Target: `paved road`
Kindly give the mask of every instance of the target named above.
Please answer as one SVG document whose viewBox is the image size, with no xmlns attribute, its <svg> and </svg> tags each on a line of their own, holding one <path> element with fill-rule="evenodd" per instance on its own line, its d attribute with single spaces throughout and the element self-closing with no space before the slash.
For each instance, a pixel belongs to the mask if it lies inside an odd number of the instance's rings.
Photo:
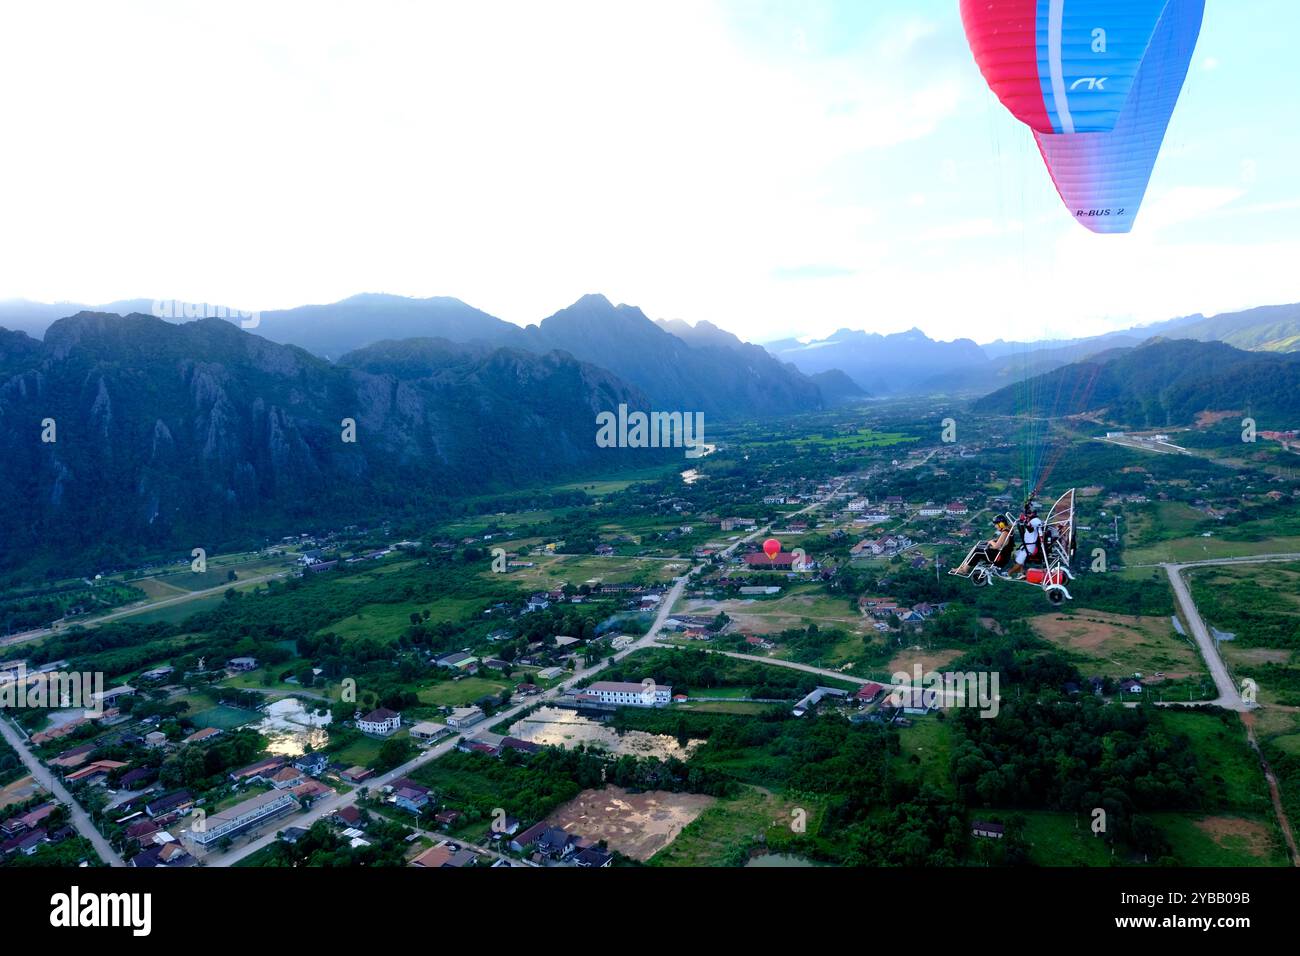
<svg viewBox="0 0 1300 956">
<path fill-rule="evenodd" d="M 1204 560 L 1177 564 L 1168 563 L 1161 565 L 1166 570 L 1178 604 L 1215 682 L 1220 697 L 1209 703 L 1240 712 L 1253 710 L 1257 705 L 1243 701 L 1219 652 L 1217 645 L 1200 615 L 1182 573 L 1185 569 L 1210 566 L 1267 563 L 1300 559 L 1300 554 L 1275 554 Z"/>
<path fill-rule="evenodd" d="M 1255 706 L 1246 704 L 1242 699 L 1219 653 L 1214 641 L 1196 607 L 1186 583 L 1181 574 L 1182 566 L 1170 564 L 1165 567 L 1179 607 L 1215 683 L 1219 696 L 1212 703 L 1219 706 L 1238 711 L 1248 710 Z"/>
<path fill-rule="evenodd" d="M 784 667 L 812 674 L 865 685 L 870 679 L 849 673 L 777 658 L 705 648 L 707 652 L 736 659 Z"/>
<path fill-rule="evenodd" d="M 37 782 L 69 808 L 69 817 L 72 824 L 81 835 L 90 841 L 104 862 L 111 866 L 121 867 L 126 865 L 122 858 L 94 826 L 89 816 L 62 784 L 29 750 L 25 739 L 12 727 L 7 719 L 0 717 L 0 734 L 14 750 Z"/>
<path fill-rule="evenodd" d="M 145 613 L 222 592 L 233 586 L 241 586 L 261 583 L 288 575 L 287 570 L 231 582 L 227 582 L 215 587 L 185 593 L 158 601 L 135 604 L 89 620 L 57 624 L 51 627 L 25 632 L 0 639 L 0 646 L 24 643 L 50 636 L 75 626 L 90 628 L 124 617 Z"/>
<path fill-rule="evenodd" d="M 1281 553 L 1275 554 L 1250 555 L 1212 559 L 1203 559 L 1181 563 L 1175 566 L 1182 568 L 1192 568 L 1205 566 L 1268 563 L 1300 561 L 1300 553 Z M 1121 570 L 1129 568 L 1145 568 L 1168 567 L 1170 563 L 1158 562 L 1158 563 L 1126 565 L 1114 570 Z"/>
<path fill-rule="evenodd" d="M 650 646 L 670 615 L 671 607 L 685 586 L 687 577 L 683 575 L 674 585 L 663 601 L 653 624 L 645 636 L 610 658 L 579 669 L 570 677 L 536 697 L 526 698 L 495 714 L 487 720 L 468 731 L 470 737 L 489 726 L 518 716 L 539 702 L 544 703 L 556 699 L 578 682 L 642 647 Z M 331 813 L 357 802 L 362 786 L 345 794 L 322 797 L 306 813 L 294 814 L 280 820 L 277 825 L 250 841 L 234 846 L 228 851 L 209 854 L 204 861 L 205 866 L 229 866 L 274 842 L 277 830 L 290 825 L 308 828 L 316 821 Z M 448 753 L 455 748 L 460 735 L 453 735 L 392 770 L 366 781 L 363 786 L 372 790 L 378 790 L 398 778 L 406 776 L 419 767 Z"/>
<path fill-rule="evenodd" d="M 493 715 L 490 723 L 495 724 L 519 715 L 538 702 L 553 700 L 577 683 L 637 650 L 656 645 L 658 637 L 691 578 L 708 565 L 701 561 L 678 578 L 661 601 L 652 625 L 642 637 L 606 660 L 579 669 L 569 678 L 535 698 L 529 698 Z M 305 813 L 291 815 L 252 840 L 233 847 L 228 851 L 209 854 L 204 861 L 205 866 L 229 866 L 274 842 L 277 830 L 289 825 L 307 827 L 328 814 L 356 803 L 360 793 L 360 786 L 346 794 L 322 797 Z M 454 735 L 389 772 L 364 782 L 366 787 L 376 790 L 423 765 L 444 755 L 455 748 L 459 736 Z M 770 525 L 739 539 L 721 552 L 724 559 L 743 544 L 769 531 Z M 791 514 L 802 514 L 818 508 L 832 497 L 849 478 L 844 478 L 826 499 L 808 505 Z"/>
</svg>

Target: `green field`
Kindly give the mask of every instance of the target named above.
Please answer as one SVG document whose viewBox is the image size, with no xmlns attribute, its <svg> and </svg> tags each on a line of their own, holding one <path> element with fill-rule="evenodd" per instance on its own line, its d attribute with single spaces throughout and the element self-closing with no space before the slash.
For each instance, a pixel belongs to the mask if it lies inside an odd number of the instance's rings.
<svg viewBox="0 0 1300 956">
<path fill-rule="evenodd" d="M 1289 862 L 1273 818 L 1249 815 L 1200 816 L 1187 814 L 1157 813 L 1151 817 L 1164 833 L 1173 848 L 1173 854 L 1181 865 L 1206 867 L 1259 866 L 1286 866 Z"/>
<path fill-rule="evenodd" d="M 378 760 L 380 750 L 383 745 L 383 740 L 363 736 L 330 755 L 331 761 L 347 766 L 362 766 L 369 767 L 375 764 Z"/>
<path fill-rule="evenodd" d="M 1196 536 L 1157 542 L 1128 549 L 1125 553 L 1126 565 L 1165 563 L 1183 563 L 1224 558 L 1281 553 L 1300 553 L 1300 537 L 1293 536 L 1272 538 L 1256 541 L 1231 540 L 1217 536 L 1206 538 Z"/>
<path fill-rule="evenodd" d="M 1190 569 L 1186 575 L 1199 610 L 1207 624 L 1235 635 L 1235 640 L 1221 642 L 1221 652 L 1237 680 L 1248 677 L 1257 681 L 1260 702 L 1268 704 L 1300 705 L 1300 669 L 1293 665 L 1300 655 L 1300 562 L 1252 565 L 1220 566 Z"/>
<path fill-rule="evenodd" d="M 681 470 L 677 465 L 644 468 L 620 472 L 618 478 L 595 478 L 556 485 L 554 490 L 581 490 L 594 497 L 598 497 L 622 491 L 638 482 L 655 481 L 669 476 Z"/>
<path fill-rule="evenodd" d="M 912 726 L 898 729 L 902 754 L 892 760 L 892 770 L 899 779 L 927 784 L 948 793 L 953 791 L 949 770 L 951 754 L 951 737 L 948 722 L 939 720 L 936 715 L 912 718 Z"/>
<path fill-rule="evenodd" d="M 759 787 L 747 786 L 739 796 L 714 803 L 684 828 L 672 842 L 653 856 L 648 863 L 653 866 L 744 866 L 750 848 L 761 838 L 773 852 L 799 852 L 799 838 L 791 828 L 795 808 L 806 810 L 806 833 L 815 833 L 820 813 L 819 807 L 811 801 L 778 796 Z"/>
<path fill-rule="evenodd" d="M 813 584 L 797 583 L 790 585 L 783 576 L 773 582 L 783 587 L 782 593 L 774 597 L 729 599 L 720 601 L 696 600 L 685 602 L 680 613 L 710 616 L 723 611 L 735 622 L 733 629 L 748 634 L 760 635 L 773 634 L 792 628 L 802 628 L 813 622 L 820 628 L 837 628 L 861 634 L 867 623 L 848 598 L 827 594 L 823 588 Z M 861 640 L 859 636 L 856 641 L 860 650 Z M 775 656 L 783 656 L 779 648 Z"/>
<path fill-rule="evenodd" d="M 674 709 L 704 713 L 754 715 L 763 713 L 775 705 L 757 702 L 741 701 L 710 701 L 674 705 Z"/>
<path fill-rule="evenodd" d="M 1162 722 L 1169 732 L 1186 735 L 1190 740 L 1202 772 L 1201 779 L 1218 805 L 1227 809 L 1265 815 L 1271 813 L 1271 802 L 1267 786 L 1257 759 L 1247 742 L 1245 727 L 1235 720 L 1226 724 L 1215 715 L 1186 711 L 1163 710 L 1161 714 Z"/>
<path fill-rule="evenodd" d="M 1087 608 L 1071 607 L 1068 614 L 1055 612 L 1032 617 L 1029 622 L 1036 634 L 1055 645 L 1077 665 L 1085 676 L 1104 676 L 1121 677 L 1140 672 L 1149 681 L 1155 673 L 1165 673 L 1170 680 L 1205 677 L 1205 669 L 1198 652 L 1189 639 L 1178 635 L 1167 617 L 1147 617 L 1106 613 Z M 1153 690 L 1160 688 L 1160 682 L 1151 684 Z"/>
<path fill-rule="evenodd" d="M 515 560 L 534 563 L 535 567 L 513 569 L 504 576 L 504 583 L 524 592 L 557 588 L 565 584 L 576 586 L 593 581 L 609 584 L 635 583 L 654 584 L 665 584 L 691 567 L 691 559 L 685 558 L 674 561 L 630 556 L 560 555 L 537 555 L 525 554 Z M 501 578 L 485 568 L 479 575 L 486 578 Z"/>
<path fill-rule="evenodd" d="M 457 621 L 478 611 L 483 601 L 474 599 L 441 598 L 430 602 L 407 602 L 392 604 L 368 604 L 356 613 L 320 629 L 320 633 L 332 632 L 343 638 L 366 638 L 387 641 L 397 639 L 411 624 L 410 617 L 412 613 L 422 614 L 425 609 L 430 611 L 429 622 L 434 624 L 446 621 Z"/>
<path fill-rule="evenodd" d="M 146 624 L 159 622 L 180 624 L 195 614 L 219 607 L 224 599 L 224 592 L 217 593 L 150 610 L 143 610 L 137 614 L 131 614 L 118 619 L 124 622 L 135 624 Z"/>
<path fill-rule="evenodd" d="M 262 714 L 256 711 L 222 705 L 218 705 L 190 715 L 189 718 L 198 729 L 213 727 L 224 730 L 231 730 L 249 723 L 258 721 L 262 718 Z"/>
<path fill-rule="evenodd" d="M 1047 811 L 974 811 L 977 818 L 1005 821 L 1011 812 L 1017 812 L 1026 819 L 1023 835 L 1030 848 L 1029 853 L 1031 862 L 1039 866 L 1108 866 L 1114 862 L 1108 845 L 1102 837 L 1093 833 L 1090 828 L 1091 820 L 1083 814 Z"/>
<path fill-rule="evenodd" d="M 417 693 L 421 702 L 429 705 L 458 707 L 468 705 L 487 695 L 498 695 L 509 686 L 507 683 L 476 676 L 471 676 L 452 681 L 445 681 L 420 688 Z"/>
</svg>

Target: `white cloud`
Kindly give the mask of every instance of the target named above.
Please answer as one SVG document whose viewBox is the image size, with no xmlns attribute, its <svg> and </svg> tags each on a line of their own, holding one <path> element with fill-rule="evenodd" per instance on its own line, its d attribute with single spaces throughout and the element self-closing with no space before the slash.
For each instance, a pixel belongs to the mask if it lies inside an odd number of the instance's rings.
<svg viewBox="0 0 1300 956">
<path fill-rule="evenodd" d="M 1249 263 L 1283 264 L 1279 247 L 1254 243 L 1164 247 L 1195 219 L 1240 217 L 1286 199 L 1174 179 L 1182 164 L 1169 162 L 1133 237 L 1093 237 L 1063 214 L 1026 132 L 991 98 L 963 45 L 949 4 L 933 23 L 911 16 L 874 24 L 856 49 L 819 50 L 813 25 L 779 31 L 780 56 L 765 56 L 742 43 L 724 8 L 688 0 L 641 6 L 581 0 L 559 4 L 235 3 L 174 2 L 17 6 L 0 34 L 0 86 L 23 93 L 0 100 L 6 229 L 0 230 L 1 294 L 98 302 L 129 296 L 166 297 L 267 309 L 370 291 L 457 296 L 514 322 L 532 322 L 591 290 L 643 306 L 651 315 L 711 320 L 748 338 L 828 332 L 845 325 L 888 330 L 918 325 L 937 335 L 1007 336 L 1142 313 L 1161 319 L 1198 295 L 1191 312 L 1281 296 L 1293 265 L 1272 274 Z M 1256 284 L 1247 286 L 1218 263 L 1238 263 Z M 1136 249 L 1146 271 L 1134 273 L 1123 260 Z"/>
</svg>

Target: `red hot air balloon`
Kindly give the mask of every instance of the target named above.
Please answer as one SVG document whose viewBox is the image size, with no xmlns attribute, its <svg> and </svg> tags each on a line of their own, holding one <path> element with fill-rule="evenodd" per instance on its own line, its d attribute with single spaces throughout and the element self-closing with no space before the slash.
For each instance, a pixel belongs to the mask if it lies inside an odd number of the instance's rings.
<svg viewBox="0 0 1300 956">
<path fill-rule="evenodd" d="M 983 76 L 1000 101 L 1015 117 L 1031 128 L 1060 197 L 1078 221 L 1095 233 L 1128 233 L 1143 198 L 1191 60 L 1203 18 L 1204 0 L 959 0 L 967 39 Z"/>
<path fill-rule="evenodd" d="M 769 538 L 763 542 L 762 549 L 770 561 L 775 559 L 781 550 L 781 544 L 776 538 Z"/>
</svg>

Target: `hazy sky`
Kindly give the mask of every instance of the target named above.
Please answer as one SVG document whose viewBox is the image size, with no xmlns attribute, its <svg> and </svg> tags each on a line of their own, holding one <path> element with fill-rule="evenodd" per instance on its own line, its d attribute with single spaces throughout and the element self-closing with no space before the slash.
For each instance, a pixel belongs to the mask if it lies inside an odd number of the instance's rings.
<svg viewBox="0 0 1300 956">
<path fill-rule="evenodd" d="M 0 183 L 0 296 L 99 303 L 126 297 L 172 297 L 260 310 L 337 299 L 360 291 L 456 296 L 512 322 L 534 322 L 592 290 L 643 307 L 652 317 L 710 320 L 751 340 L 824 334 L 842 326 L 888 332 L 917 325 L 938 338 L 1060 337 L 1196 312 L 1300 300 L 1300 124 L 1296 124 L 1300 6 L 1292 0 L 1211 0 L 1198 50 L 1142 213 L 1131 236 L 1093 236 L 1061 207 L 1029 134 L 989 94 L 962 39 L 957 0 L 733 2 L 329 3 L 166 3 L 31 4 L 7 9 L 0 35 Z"/>
</svg>

